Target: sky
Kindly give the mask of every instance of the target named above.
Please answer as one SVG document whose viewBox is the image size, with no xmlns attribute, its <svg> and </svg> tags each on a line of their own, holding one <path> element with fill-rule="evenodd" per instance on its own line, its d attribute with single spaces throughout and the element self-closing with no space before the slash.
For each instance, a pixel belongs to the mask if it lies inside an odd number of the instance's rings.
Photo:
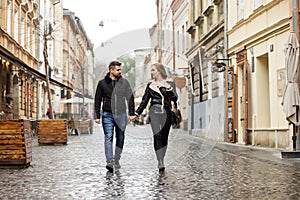
<svg viewBox="0 0 300 200">
<path fill-rule="evenodd" d="M 147 29 L 152 27 L 157 21 L 155 0 L 63 0 L 63 7 L 75 13 L 75 16 L 79 17 L 89 38 L 90 38 L 96 49 L 102 43 L 108 42 L 108 41 L 115 36 L 126 32 L 138 29 Z M 100 21 L 104 21 L 104 27 L 99 26 Z"/>
</svg>

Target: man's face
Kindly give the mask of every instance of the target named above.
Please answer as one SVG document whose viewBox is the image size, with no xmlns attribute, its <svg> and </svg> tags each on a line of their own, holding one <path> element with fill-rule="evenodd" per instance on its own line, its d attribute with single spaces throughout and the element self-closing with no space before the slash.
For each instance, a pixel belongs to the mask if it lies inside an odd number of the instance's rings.
<svg viewBox="0 0 300 200">
<path fill-rule="evenodd" d="M 115 66 L 115 68 L 110 70 L 110 73 L 115 77 L 120 77 L 121 75 L 121 66 Z"/>
</svg>

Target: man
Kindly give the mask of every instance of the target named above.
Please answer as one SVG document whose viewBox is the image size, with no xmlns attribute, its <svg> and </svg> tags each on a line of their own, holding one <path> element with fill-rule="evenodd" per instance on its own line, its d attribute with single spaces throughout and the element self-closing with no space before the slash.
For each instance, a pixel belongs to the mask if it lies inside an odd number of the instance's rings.
<svg viewBox="0 0 300 200">
<path fill-rule="evenodd" d="M 109 71 L 105 77 L 105 78 L 99 81 L 97 87 L 95 97 L 95 103 L 96 123 L 101 123 L 101 112 L 100 114 L 101 105 L 102 103 L 102 124 L 104 132 L 105 140 L 105 144 L 106 168 L 111 173 L 116 169 L 120 168 L 119 160 L 120 160 L 125 138 L 124 134 L 126 126 L 128 122 L 127 107 L 128 107 L 130 118 L 129 116 L 129 120 L 132 120 L 135 116 L 134 103 L 134 99 L 132 91 L 129 83 L 127 79 L 121 77 L 121 65 L 123 64 L 118 61 L 112 61 L 109 65 Z M 113 154 L 113 140 L 114 130 L 116 135 L 116 139 L 115 154 Z"/>
</svg>

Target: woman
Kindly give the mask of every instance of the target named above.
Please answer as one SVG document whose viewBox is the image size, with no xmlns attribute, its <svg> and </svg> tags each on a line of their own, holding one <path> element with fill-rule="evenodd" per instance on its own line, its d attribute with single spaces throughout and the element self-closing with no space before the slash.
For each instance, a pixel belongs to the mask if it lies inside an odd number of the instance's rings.
<svg viewBox="0 0 300 200">
<path fill-rule="evenodd" d="M 177 96 L 174 82 L 165 80 L 167 79 L 167 74 L 165 69 L 163 65 L 159 63 L 156 63 L 151 66 L 151 73 L 152 81 L 148 83 L 143 96 L 141 103 L 137 109 L 135 113 L 137 117 L 141 114 L 146 107 L 150 100 L 150 110 L 149 114 L 151 126 L 153 132 L 154 138 L 154 147 L 156 155 L 158 162 L 158 168 L 160 173 L 163 173 L 165 169 L 164 163 L 164 159 L 167 148 L 168 142 L 168 138 L 171 125 L 171 117 L 172 101 L 177 108 Z"/>
</svg>

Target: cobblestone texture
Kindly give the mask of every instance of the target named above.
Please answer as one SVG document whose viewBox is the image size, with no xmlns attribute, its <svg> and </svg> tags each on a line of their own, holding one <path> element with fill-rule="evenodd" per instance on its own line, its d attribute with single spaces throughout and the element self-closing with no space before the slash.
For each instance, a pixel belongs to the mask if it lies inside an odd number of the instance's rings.
<svg viewBox="0 0 300 200">
<path fill-rule="evenodd" d="M 33 153 L 33 160 L 30 167 L 25 169 L 0 169 L 0 184 L 1 192 L 0 199 L 128 199 L 300 199 L 300 189 L 299 185 L 300 173 L 300 160 L 281 160 L 279 151 L 260 148 L 251 148 L 244 146 L 209 141 L 189 135 L 181 130 L 173 129 L 169 139 L 169 146 L 166 157 L 166 171 L 164 175 L 159 175 L 153 145 L 151 130 L 149 126 L 127 126 L 125 144 L 121 164 L 121 169 L 112 174 L 105 169 L 105 163 L 102 127 L 95 124 L 95 130 L 93 135 L 69 136 L 67 145 L 44 146 L 37 143 L 37 138 L 34 138 Z"/>
</svg>

